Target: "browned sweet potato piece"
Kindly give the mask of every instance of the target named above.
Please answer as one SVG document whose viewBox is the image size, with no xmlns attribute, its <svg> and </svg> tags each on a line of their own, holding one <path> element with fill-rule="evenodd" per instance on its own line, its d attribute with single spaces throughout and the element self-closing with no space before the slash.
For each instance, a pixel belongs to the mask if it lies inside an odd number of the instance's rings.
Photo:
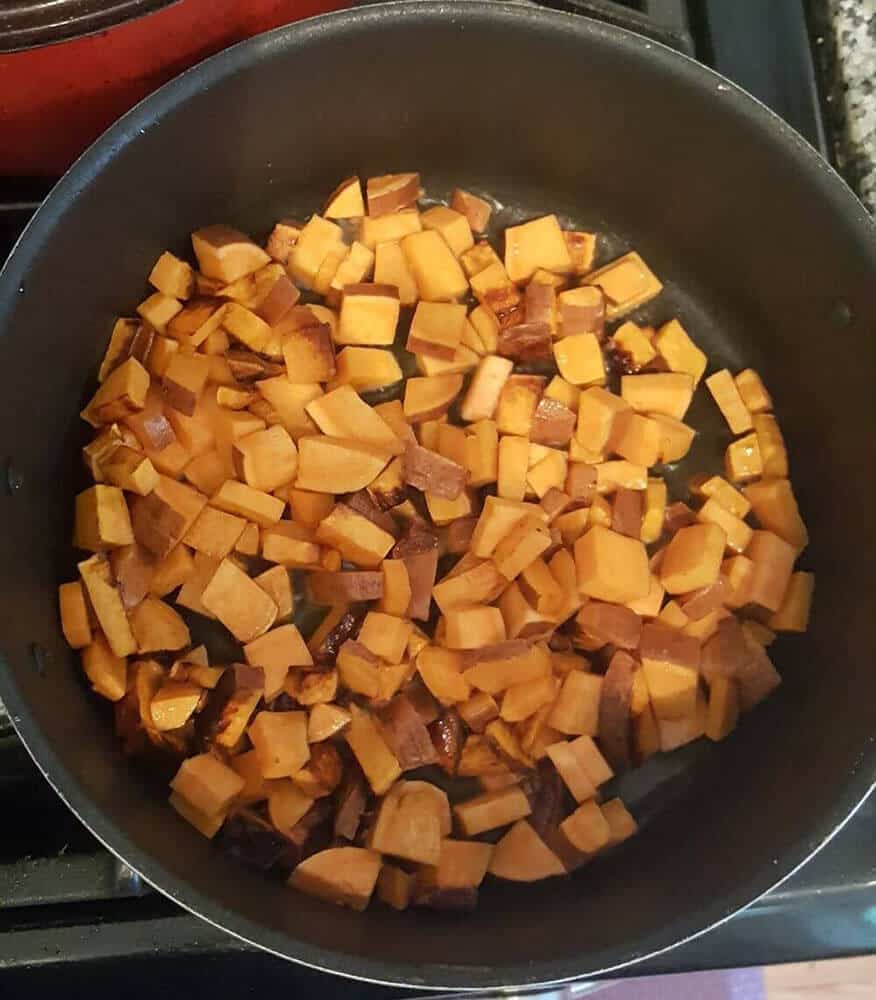
<svg viewBox="0 0 876 1000">
<path fill-rule="evenodd" d="M 449 774 L 454 775 L 457 770 L 465 737 L 462 720 L 455 710 L 449 709 L 429 726 L 430 736 L 437 755 L 437 763 Z"/>
<path fill-rule="evenodd" d="M 335 836 L 351 841 L 355 840 L 366 805 L 370 794 L 367 783 L 359 768 L 354 765 L 347 769 L 343 782 L 336 793 L 335 802 L 334 831 Z"/>
<path fill-rule="evenodd" d="M 637 668 L 636 660 L 620 649 L 612 658 L 603 680 L 599 709 L 599 738 L 603 754 L 614 771 L 619 772 L 631 766 L 630 711 L 634 674 Z"/>
<path fill-rule="evenodd" d="M 515 881 L 534 881 L 558 875 L 563 875 L 567 872 L 557 855 L 550 849 L 527 821 L 521 818 L 504 836 L 497 844 L 491 859 L 489 872 L 499 878 Z"/>
<path fill-rule="evenodd" d="M 403 771 L 437 763 L 438 757 L 429 732 L 421 717 L 405 694 L 401 693 L 395 696 L 386 707 L 378 713 L 382 734 L 387 744 L 397 759 Z"/>
<path fill-rule="evenodd" d="M 466 483 L 466 471 L 462 466 L 435 452 L 408 441 L 403 459 L 403 476 L 406 483 L 422 491 L 450 500 L 457 499 Z"/>
<path fill-rule="evenodd" d="M 624 535 L 637 539 L 641 537 L 642 524 L 644 509 L 644 492 L 621 487 L 615 493 L 612 506 L 612 530 Z"/>
<path fill-rule="evenodd" d="M 595 638 L 603 644 L 610 643 L 622 649 L 635 649 L 639 644 L 643 620 L 626 606 L 590 601 L 578 612 L 576 623 L 586 634 Z"/>
<path fill-rule="evenodd" d="M 230 749 L 238 743 L 264 691 L 264 670 L 244 664 L 232 664 L 224 672 L 217 686 L 212 693 L 205 708 L 198 717 L 197 728 L 207 746 L 213 743 Z"/>
<path fill-rule="evenodd" d="M 341 847 L 325 850 L 313 855 L 300 863 L 289 879 L 290 886 L 321 899 L 361 911 L 367 907 L 379 874 L 382 863 L 380 855 L 372 851 L 356 847 Z"/>
<path fill-rule="evenodd" d="M 552 341 L 551 330 L 548 324 L 543 322 L 526 322 L 500 329 L 497 353 L 501 356 L 524 362 L 548 360 L 552 357 Z"/>
<path fill-rule="evenodd" d="M 353 609 L 343 610 L 337 615 L 337 620 L 320 639 L 318 643 L 312 644 L 311 648 L 315 665 L 319 667 L 332 667 L 335 663 L 339 649 L 347 640 L 358 636 L 363 621 L 367 612 L 367 607 L 358 607 Z M 331 620 L 332 611 L 326 619 Z"/>
<path fill-rule="evenodd" d="M 383 571 L 343 571 L 333 572 L 315 571 L 308 574 L 307 580 L 311 602 L 330 606 L 379 599 L 383 594 Z"/>
<path fill-rule="evenodd" d="M 545 396 L 539 402 L 532 420 L 530 432 L 530 441 L 552 447 L 562 448 L 567 446 L 575 430 L 577 418 L 575 413 L 559 401 Z"/>
<path fill-rule="evenodd" d="M 421 864 L 436 865 L 440 859 L 441 842 L 451 831 L 450 808 L 446 793 L 434 785 L 421 781 L 398 781 L 382 801 L 376 822 L 368 839 L 369 846 L 375 850 Z"/>
</svg>

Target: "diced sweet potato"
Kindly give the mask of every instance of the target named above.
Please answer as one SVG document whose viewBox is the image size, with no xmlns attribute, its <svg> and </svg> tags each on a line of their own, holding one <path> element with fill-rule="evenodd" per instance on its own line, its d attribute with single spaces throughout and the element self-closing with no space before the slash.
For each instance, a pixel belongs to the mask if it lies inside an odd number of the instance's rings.
<svg viewBox="0 0 876 1000">
<path fill-rule="evenodd" d="M 460 673 L 460 659 L 455 651 L 434 646 L 426 646 L 417 655 L 417 670 L 428 690 L 441 704 L 450 705 L 466 701 L 470 695 L 469 681 Z"/>
<path fill-rule="evenodd" d="M 62 632 L 69 646 L 73 649 L 81 649 L 89 645 L 92 641 L 92 630 L 89 618 L 89 613 L 84 590 L 80 579 L 67 583 L 61 584 L 59 588 L 59 602 Z"/>
<path fill-rule="evenodd" d="M 384 573 L 373 571 L 349 572 L 344 571 L 334 572 L 315 571 L 309 575 L 307 581 L 310 598 L 314 603 L 327 606 L 379 599 L 384 595 Z"/>
<path fill-rule="evenodd" d="M 808 543 L 808 532 L 800 514 L 790 481 L 783 478 L 766 478 L 758 482 L 748 485 L 744 490 L 745 498 L 751 505 L 757 519 L 764 528 L 774 533 L 799 550 L 805 548 Z"/>
<path fill-rule="evenodd" d="M 231 560 L 223 559 L 201 596 L 204 607 L 219 619 L 240 642 L 250 642 L 266 632 L 274 622 L 278 612 L 277 605 L 252 579 Z"/>
<path fill-rule="evenodd" d="M 631 732 L 630 727 L 634 681 L 638 665 L 632 657 L 622 651 L 618 651 L 612 657 L 601 687 L 598 715 L 598 730 L 601 748 L 607 760 L 615 771 L 620 771 L 630 766 L 632 759 Z"/>
<path fill-rule="evenodd" d="M 669 594 L 687 593 L 714 583 L 719 575 L 727 536 L 722 528 L 712 522 L 682 528 L 675 534 L 666 549 L 659 575 L 661 583 Z"/>
<path fill-rule="evenodd" d="M 433 596 L 440 609 L 445 613 L 450 609 L 484 603 L 488 603 L 497 597 L 506 583 L 493 561 L 483 561 L 463 573 L 446 578 L 433 588 Z"/>
<path fill-rule="evenodd" d="M 423 781 L 401 781 L 396 783 L 384 799 L 369 839 L 369 845 L 372 849 L 417 863 L 434 866 L 440 862 L 442 837 L 449 835 L 451 825 L 450 808 L 446 794 L 436 786 Z"/>
<path fill-rule="evenodd" d="M 755 414 L 772 410 L 773 406 L 772 400 L 759 375 L 755 370 L 749 368 L 738 373 L 735 377 L 736 388 L 750 413 Z"/>
<path fill-rule="evenodd" d="M 515 282 L 526 282 L 539 268 L 558 273 L 569 273 L 572 269 L 572 263 L 566 242 L 555 215 L 549 215 L 505 230 L 505 267 L 511 280 Z"/>
<path fill-rule="evenodd" d="M 124 656 L 119 656 L 114 653 L 104 636 L 98 632 L 93 637 L 90 643 L 82 647 L 81 654 L 83 669 L 94 691 L 110 701 L 117 702 L 124 698 L 127 687 L 127 662 Z"/>
<path fill-rule="evenodd" d="M 608 845 L 611 835 L 609 824 L 596 801 L 592 799 L 581 804 L 576 811 L 560 824 L 560 830 L 570 843 L 578 850 L 587 854 L 591 854 Z"/>
<path fill-rule="evenodd" d="M 806 572 L 797 572 L 792 575 L 786 590 L 781 606 L 769 619 L 770 628 L 777 631 L 802 632 L 807 631 L 814 589 L 814 574 Z"/>
<path fill-rule="evenodd" d="M 681 324 L 676 318 L 661 326 L 654 339 L 654 344 L 670 371 L 690 375 L 693 379 L 696 386 L 707 368 L 707 358 L 704 352 L 695 345 Z"/>
<path fill-rule="evenodd" d="M 598 339 L 594 333 L 568 335 L 554 342 L 553 349 L 557 366 L 562 377 L 571 384 L 578 386 L 603 385 L 606 379 L 603 359 Z"/>
<path fill-rule="evenodd" d="M 374 718 L 368 713 L 353 705 L 350 708 L 351 715 L 350 724 L 344 733 L 346 740 L 376 795 L 384 795 L 402 772 L 398 762 L 381 735 Z"/>
<path fill-rule="evenodd" d="M 498 608 L 483 606 L 474 606 L 466 608 L 453 608 L 448 610 L 445 616 L 447 624 L 446 642 L 450 649 L 469 649 L 481 647 L 504 641 L 506 637 L 505 625 L 501 613 Z"/>
<path fill-rule="evenodd" d="M 468 282 L 453 252 L 439 233 L 431 229 L 406 236 L 400 241 L 408 265 L 416 281 L 420 298 L 431 302 L 453 301 L 463 296 L 468 288 Z"/>
<path fill-rule="evenodd" d="M 451 208 L 465 216 L 471 229 L 477 233 L 484 232 L 487 227 L 492 210 L 490 204 L 482 198 L 460 188 L 455 188 L 452 194 L 451 201 Z"/>
<path fill-rule="evenodd" d="M 131 544 L 135 540 L 128 509 L 122 490 L 114 486 L 97 484 L 76 496 L 74 544 L 79 548 L 94 551 Z"/>
<path fill-rule="evenodd" d="M 420 195 L 420 177 L 418 173 L 398 173 L 367 178 L 366 187 L 368 206 L 368 216 L 375 217 L 395 212 L 415 204 Z"/>
<path fill-rule="evenodd" d="M 753 425 L 750 413 L 743 401 L 732 376 L 727 369 L 723 369 L 706 378 L 706 384 L 723 415 L 731 431 L 735 435 L 742 434 L 751 430 Z"/>
<path fill-rule="evenodd" d="M 262 775 L 267 779 L 288 777 L 299 771 L 308 761 L 310 753 L 307 737 L 307 714 L 301 711 L 281 712 L 262 711 L 256 717 L 247 731 L 257 756 Z"/>
<path fill-rule="evenodd" d="M 289 880 L 290 886 L 320 899 L 360 911 L 366 908 L 374 890 L 382 864 L 380 855 L 372 851 L 356 847 L 339 847 L 322 851 L 307 858 L 298 865 Z"/>
<path fill-rule="evenodd" d="M 191 639 L 188 628 L 183 620 L 175 610 L 156 597 L 148 596 L 131 611 L 130 622 L 137 644 L 137 652 L 142 653 L 166 650 L 177 650 L 190 645 Z"/>
<path fill-rule="evenodd" d="M 116 657 L 123 657 L 135 652 L 137 648 L 137 643 L 127 617 L 120 593 L 113 581 L 109 563 L 98 554 L 78 564 L 78 570 L 92 609 L 109 646 Z"/>
<path fill-rule="evenodd" d="M 486 831 L 511 824 L 530 814 L 531 806 L 525 794 L 517 787 L 509 787 L 496 792 L 488 793 L 455 805 L 453 810 L 459 830 L 467 837 L 475 836 Z"/>
<path fill-rule="evenodd" d="M 449 500 L 457 499 L 466 483 L 466 472 L 462 466 L 433 451 L 409 442 L 404 453 L 403 464 L 403 473 L 404 481 L 418 489 Z"/>
<path fill-rule="evenodd" d="M 599 287 L 584 285 L 560 293 L 557 299 L 561 327 L 563 336 L 591 334 L 602 340 L 605 320 L 605 297 Z"/>
<path fill-rule="evenodd" d="M 348 711 L 336 705 L 317 703 L 311 710 L 309 717 L 307 738 L 310 743 L 317 743 L 329 738 L 341 732 L 350 723 L 351 717 Z"/>
<path fill-rule="evenodd" d="M 395 543 L 393 536 L 379 527 L 367 518 L 343 504 L 338 504 L 320 524 L 315 533 L 315 540 L 332 546 L 342 553 L 342 557 L 365 568 L 377 568 Z"/>
<path fill-rule="evenodd" d="M 750 602 L 773 612 L 777 612 L 781 606 L 790 580 L 797 551 L 779 536 L 769 531 L 759 530 L 753 533 L 752 539 L 745 553 L 755 564 L 748 587 L 747 597 Z"/>
<path fill-rule="evenodd" d="M 614 319 L 627 313 L 655 297 L 662 289 L 662 285 L 637 252 L 630 252 L 586 276 L 586 283 L 596 285 L 602 289 L 606 299 L 606 315 L 608 319 Z"/>
<path fill-rule="evenodd" d="M 555 743 L 547 748 L 547 753 L 572 795 L 578 802 L 582 802 L 594 796 L 597 788 L 613 776 L 612 770 L 590 736 L 582 735 L 572 741 Z"/>
<path fill-rule="evenodd" d="M 529 882 L 565 874 L 565 869 L 559 858 L 545 843 L 526 820 L 520 819 L 504 836 L 496 845 L 489 864 L 489 872 L 496 877 L 513 881 Z"/>
<path fill-rule="evenodd" d="M 725 454 L 725 472 L 730 482 L 746 482 L 761 476 L 764 470 L 758 435 L 751 433 L 732 442 L 727 448 Z"/>
<path fill-rule="evenodd" d="M 603 678 L 577 670 L 570 670 L 565 677 L 559 694 L 547 718 L 548 725 L 558 732 L 566 735 L 575 736 L 586 734 L 594 737 L 598 729 L 599 704 Z"/>
<path fill-rule="evenodd" d="M 439 417 L 447 411 L 462 389 L 463 379 L 462 374 L 445 374 L 419 378 L 409 378 L 406 383 L 403 405 L 406 419 L 413 424 Z"/>
<path fill-rule="evenodd" d="M 650 588 L 650 573 L 648 569 L 647 554 L 640 540 L 630 538 L 596 525 L 575 543 L 575 559 L 577 568 L 579 589 L 582 594 L 602 600 L 622 603 L 646 596 Z"/>
<path fill-rule="evenodd" d="M 735 728 L 739 713 L 739 689 L 736 681 L 730 678 L 718 676 L 712 680 L 710 686 L 705 734 L 710 740 L 718 741 L 726 738 Z"/>
<path fill-rule="evenodd" d="M 694 383 L 692 377 L 684 373 L 661 373 L 630 375 L 624 375 L 621 380 L 621 393 L 624 400 L 637 411 L 652 414 L 662 414 L 682 422 L 693 395 Z"/>
<path fill-rule="evenodd" d="M 225 811 L 244 787 L 244 781 L 242 777 L 211 754 L 205 753 L 185 759 L 171 783 L 171 788 L 197 810 L 209 817 Z"/>
</svg>

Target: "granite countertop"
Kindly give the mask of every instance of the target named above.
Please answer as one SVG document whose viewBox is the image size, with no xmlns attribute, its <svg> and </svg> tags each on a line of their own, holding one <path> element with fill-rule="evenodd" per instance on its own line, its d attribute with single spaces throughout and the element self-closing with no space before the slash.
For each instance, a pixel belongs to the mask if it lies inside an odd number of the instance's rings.
<svg viewBox="0 0 876 1000">
<path fill-rule="evenodd" d="M 816 51 L 838 168 L 871 211 L 876 211 L 876 0 L 823 0 L 814 11 Z"/>
</svg>

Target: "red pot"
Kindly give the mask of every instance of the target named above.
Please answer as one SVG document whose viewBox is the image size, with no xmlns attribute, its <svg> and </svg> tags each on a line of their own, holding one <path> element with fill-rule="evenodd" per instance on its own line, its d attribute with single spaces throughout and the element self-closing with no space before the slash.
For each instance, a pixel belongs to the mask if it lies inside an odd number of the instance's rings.
<svg viewBox="0 0 876 1000">
<path fill-rule="evenodd" d="M 240 40 L 276 26 L 348 5 L 344 0 L 183 0 L 163 10 L 93 35 L 58 44 L 0 56 L 0 175 L 59 175 L 109 124 L 151 91 L 192 64 Z"/>
</svg>

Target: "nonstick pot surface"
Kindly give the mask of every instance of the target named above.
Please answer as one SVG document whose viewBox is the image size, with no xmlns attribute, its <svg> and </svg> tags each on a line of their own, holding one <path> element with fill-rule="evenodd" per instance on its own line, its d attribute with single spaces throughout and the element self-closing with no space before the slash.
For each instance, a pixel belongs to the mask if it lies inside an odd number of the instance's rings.
<svg viewBox="0 0 876 1000">
<path fill-rule="evenodd" d="M 20 485 L 3 498 L 0 696 L 48 779 L 103 841 L 163 892 L 211 922 L 280 955 L 344 975 L 423 988 L 534 984 L 599 973 L 669 947 L 726 918 L 789 874 L 843 822 L 873 783 L 876 697 L 870 603 L 874 542 L 872 450 L 876 252 L 873 231 L 860 205 L 825 164 L 771 113 L 705 68 L 644 39 L 576 18 L 508 5 L 460 2 L 392 5 L 340 14 L 282 29 L 230 49 L 161 89 L 106 134 L 65 177 L 23 236 L 0 281 L 0 451 Z M 161 249 L 185 252 L 187 232 L 211 221 L 226 221 L 261 236 L 277 217 L 310 211 L 342 176 L 420 168 L 429 192 L 440 196 L 456 183 L 489 192 L 523 212 L 554 211 L 640 250 L 668 287 L 648 316 L 657 322 L 676 313 L 717 364 L 757 366 L 771 388 L 790 449 L 795 486 L 814 539 L 805 559 L 819 582 L 812 631 L 774 646 L 786 684 L 723 745 L 694 748 L 649 765 L 627 790 L 647 828 L 622 850 L 567 879 L 529 887 L 490 885 L 472 916 L 342 911 L 272 884 L 221 856 L 165 806 L 166 786 L 121 757 L 106 708 L 90 695 L 57 627 L 56 585 L 73 571 L 69 540 L 80 441 L 77 414 L 117 311 L 129 310 L 145 295 L 144 276 Z M 700 426 L 708 410 L 701 400 L 690 421 Z M 42 672 L 34 667 L 33 643 L 42 647 Z"/>
</svg>

